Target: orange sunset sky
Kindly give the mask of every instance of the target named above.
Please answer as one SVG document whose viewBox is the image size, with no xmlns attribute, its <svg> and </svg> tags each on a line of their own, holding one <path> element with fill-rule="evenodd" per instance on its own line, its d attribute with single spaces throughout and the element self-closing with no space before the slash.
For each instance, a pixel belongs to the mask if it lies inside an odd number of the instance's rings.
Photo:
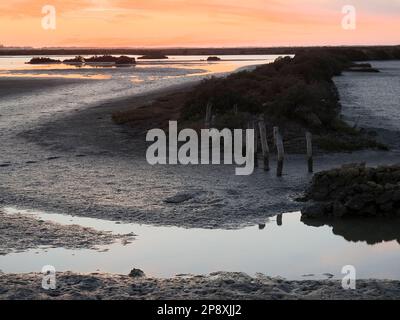
<svg viewBox="0 0 400 320">
<path fill-rule="evenodd" d="M 147 47 L 244 46 L 336 45 L 367 44 L 400 44 L 400 0 L 228 0 L 62 0 L 0 0 L 0 44 L 8 46 L 84 46 L 119 47 Z M 357 30 L 345 30 L 341 27 L 342 7 L 349 4 L 357 8 Z M 56 30 L 43 30 L 41 23 L 43 5 L 54 5 L 57 13 Z"/>
</svg>

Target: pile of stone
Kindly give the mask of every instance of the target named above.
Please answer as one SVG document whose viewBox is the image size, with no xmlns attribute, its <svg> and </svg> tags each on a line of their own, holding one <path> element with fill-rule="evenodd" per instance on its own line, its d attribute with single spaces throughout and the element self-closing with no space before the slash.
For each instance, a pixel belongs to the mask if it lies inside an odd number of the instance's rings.
<svg viewBox="0 0 400 320">
<path fill-rule="evenodd" d="M 340 168 L 318 173 L 314 176 L 311 185 L 307 191 L 305 199 L 311 202 L 302 210 L 302 215 L 307 218 L 334 217 L 384 216 L 400 216 L 400 165 L 384 166 L 380 166 L 376 168 L 367 167 L 363 164 L 355 164 L 345 165 Z"/>
</svg>

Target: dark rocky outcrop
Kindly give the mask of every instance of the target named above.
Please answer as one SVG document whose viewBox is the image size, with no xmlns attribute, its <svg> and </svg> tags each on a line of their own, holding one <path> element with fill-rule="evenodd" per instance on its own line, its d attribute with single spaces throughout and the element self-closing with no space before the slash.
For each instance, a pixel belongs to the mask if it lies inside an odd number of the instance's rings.
<svg viewBox="0 0 400 320">
<path fill-rule="evenodd" d="M 150 54 L 144 55 L 140 57 L 138 57 L 138 59 L 143 60 L 149 60 L 156 59 L 154 60 L 164 59 L 168 59 L 168 57 L 166 55 L 154 53 L 152 54 Z"/>
<path fill-rule="evenodd" d="M 140 269 L 135 268 L 131 270 L 128 276 L 132 278 L 139 278 L 144 277 L 146 276 L 144 272 Z"/>
<path fill-rule="evenodd" d="M 113 56 L 108 55 L 105 55 L 101 56 L 95 56 L 85 59 L 86 63 L 115 63 L 118 58 Z"/>
<path fill-rule="evenodd" d="M 136 62 L 135 58 L 131 58 L 127 56 L 120 56 L 120 57 L 116 59 L 115 63 L 118 65 L 132 65 L 136 64 Z"/>
<path fill-rule="evenodd" d="M 61 63 L 61 61 L 45 57 L 34 57 L 36 58 L 32 58 L 27 64 L 57 64 Z"/>
<path fill-rule="evenodd" d="M 306 200 L 312 201 L 302 211 L 303 217 L 309 218 L 332 217 L 340 218 L 344 217 L 387 216 L 400 216 L 400 165 L 382 166 L 375 168 L 366 167 L 365 164 L 352 164 L 345 165 L 340 168 L 318 173 L 314 176 L 311 184 L 306 194 Z"/>
<path fill-rule="evenodd" d="M 215 56 L 211 56 L 207 58 L 207 61 L 210 62 L 221 61 L 221 59 L 219 57 Z"/>
<path fill-rule="evenodd" d="M 81 56 L 76 56 L 75 58 L 71 59 L 67 59 L 62 62 L 65 64 L 83 64 L 85 63 L 85 59 Z"/>
<path fill-rule="evenodd" d="M 102 55 L 104 56 L 95 56 L 85 59 L 79 59 L 77 59 L 82 57 L 78 57 L 74 59 L 69 61 L 69 63 L 76 61 L 81 61 L 83 60 L 84 63 L 91 64 L 101 64 L 108 63 L 106 64 L 125 65 L 132 65 L 136 64 L 136 62 L 135 58 L 131 58 L 127 56 L 121 56 L 119 57 L 107 55 Z M 63 62 L 66 63 L 66 61 Z"/>
</svg>

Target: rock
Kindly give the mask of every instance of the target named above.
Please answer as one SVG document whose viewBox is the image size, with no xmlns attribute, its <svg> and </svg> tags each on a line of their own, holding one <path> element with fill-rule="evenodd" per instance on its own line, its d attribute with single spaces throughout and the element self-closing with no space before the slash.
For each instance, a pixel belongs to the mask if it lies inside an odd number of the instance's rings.
<svg viewBox="0 0 400 320">
<path fill-rule="evenodd" d="M 311 185 L 306 192 L 306 199 L 314 202 L 310 205 L 305 206 L 302 212 L 305 217 L 318 217 L 325 216 L 338 218 L 352 216 L 392 216 L 397 214 L 396 210 L 400 204 L 400 178 L 398 165 L 390 166 L 382 166 L 375 168 L 367 168 L 364 163 L 354 163 L 341 166 L 341 168 L 320 172 L 314 175 Z"/>
<path fill-rule="evenodd" d="M 350 198 L 345 204 L 346 208 L 351 209 L 349 210 L 359 211 L 366 207 L 367 206 L 369 202 L 373 201 L 373 196 L 366 194 L 360 194 Z"/>
<path fill-rule="evenodd" d="M 136 278 L 145 277 L 145 273 L 142 270 L 134 268 L 134 269 L 131 270 L 128 276 L 134 278 Z"/>
<path fill-rule="evenodd" d="M 338 218 L 344 216 L 346 214 L 347 210 L 346 208 L 341 202 L 337 201 L 333 203 L 333 212 L 332 210 L 333 216 Z"/>
<path fill-rule="evenodd" d="M 389 191 L 386 192 L 381 195 L 376 199 L 376 203 L 380 204 L 384 204 L 391 200 L 393 196 L 393 192 Z"/>
<path fill-rule="evenodd" d="M 79 288 L 82 290 L 89 291 L 93 291 L 95 290 L 102 285 L 101 281 L 98 279 L 94 277 L 88 277 L 82 279 L 79 284 Z"/>
<path fill-rule="evenodd" d="M 345 164 L 341 166 L 341 169 L 350 169 L 354 168 L 361 169 L 359 168 L 364 169 L 366 168 L 366 163 L 364 162 L 360 162 L 362 163 L 353 163 Z"/>
<path fill-rule="evenodd" d="M 389 212 L 393 211 L 393 204 L 392 202 L 388 202 L 388 203 L 381 204 L 379 208 L 384 212 Z"/>
<path fill-rule="evenodd" d="M 306 217 L 321 217 L 328 212 L 329 212 L 329 207 L 330 205 L 326 203 L 318 202 L 320 203 L 314 203 L 302 209 L 302 215 Z"/>
<path fill-rule="evenodd" d="M 363 214 L 367 216 L 376 216 L 377 214 L 377 210 L 375 206 L 376 205 L 369 205 L 363 209 Z"/>
<path fill-rule="evenodd" d="M 187 193 L 179 193 L 171 197 L 165 199 L 164 201 L 165 203 L 169 203 L 178 204 L 189 200 L 193 198 L 194 196 L 193 194 Z"/>
<path fill-rule="evenodd" d="M 395 190 L 397 191 L 394 191 L 392 198 L 393 201 L 395 202 L 399 202 L 400 200 L 400 190 Z"/>
</svg>

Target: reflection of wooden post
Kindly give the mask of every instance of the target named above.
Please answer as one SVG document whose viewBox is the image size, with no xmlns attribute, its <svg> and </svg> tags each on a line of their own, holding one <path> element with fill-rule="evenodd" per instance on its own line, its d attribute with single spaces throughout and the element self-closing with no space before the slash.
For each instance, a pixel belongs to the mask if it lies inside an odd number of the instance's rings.
<svg viewBox="0 0 400 320">
<path fill-rule="evenodd" d="M 209 101 L 209 103 L 207 103 L 206 109 L 205 124 L 205 128 L 207 129 L 211 127 L 212 113 L 212 105 Z"/>
<path fill-rule="evenodd" d="M 281 214 L 280 213 L 277 217 L 277 224 L 278 226 L 282 226 L 282 219 L 283 215 Z"/>
<path fill-rule="evenodd" d="M 278 160 L 277 167 L 277 176 L 280 177 L 282 176 L 283 169 L 284 155 L 284 149 L 282 137 L 280 133 L 278 132 L 276 136 L 277 155 L 277 162 Z"/>
<path fill-rule="evenodd" d="M 310 132 L 306 132 L 306 138 L 307 150 L 308 168 L 308 172 L 311 173 L 313 172 L 313 157 L 312 140 L 312 135 Z"/>
<path fill-rule="evenodd" d="M 269 148 L 267 139 L 266 128 L 264 120 L 263 120 L 261 116 L 259 121 L 258 124 L 258 125 L 260 133 L 261 144 L 263 159 L 264 165 L 264 169 L 265 171 L 269 171 L 270 170 L 269 165 Z"/>
</svg>

